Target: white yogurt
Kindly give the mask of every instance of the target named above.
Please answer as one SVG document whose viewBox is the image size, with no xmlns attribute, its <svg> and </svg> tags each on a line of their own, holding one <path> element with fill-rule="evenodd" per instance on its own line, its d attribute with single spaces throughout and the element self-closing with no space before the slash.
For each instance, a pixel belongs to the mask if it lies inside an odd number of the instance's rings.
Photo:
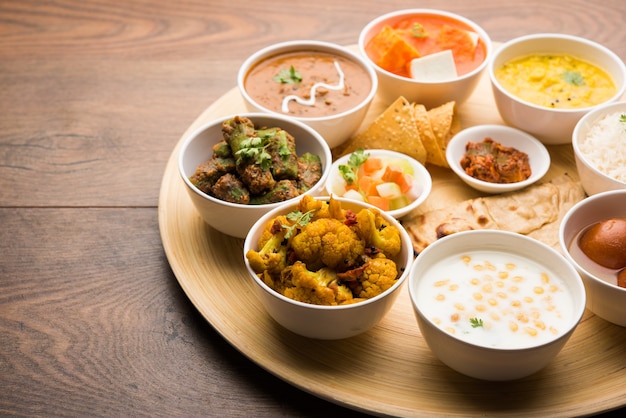
<svg viewBox="0 0 626 418">
<path fill-rule="evenodd" d="M 574 308 L 571 296 L 563 281 L 546 267 L 520 256 L 490 251 L 476 251 L 451 256 L 438 262 L 425 271 L 416 290 L 417 301 L 423 314 L 435 324 L 458 338 L 482 346 L 504 348 L 522 348 L 539 345 L 549 341 L 570 328 Z"/>
</svg>

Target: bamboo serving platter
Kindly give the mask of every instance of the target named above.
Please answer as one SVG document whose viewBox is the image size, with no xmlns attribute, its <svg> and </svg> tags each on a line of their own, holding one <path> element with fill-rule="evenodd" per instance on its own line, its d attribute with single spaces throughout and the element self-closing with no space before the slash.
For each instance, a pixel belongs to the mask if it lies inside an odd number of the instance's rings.
<svg viewBox="0 0 626 418">
<path fill-rule="evenodd" d="M 189 299 L 210 324 L 233 346 L 264 369 L 304 391 L 346 407 L 376 415 L 399 416 L 528 416 L 540 414 L 546 417 L 587 415 L 626 406 L 626 329 L 606 322 L 587 311 L 573 335 L 559 355 L 542 371 L 518 381 L 493 383 L 473 379 L 454 372 L 434 357 L 423 340 L 413 313 L 406 285 L 392 309 L 377 327 L 363 334 L 349 339 L 334 341 L 311 340 L 291 333 L 274 322 L 257 300 L 243 262 L 243 241 L 224 235 L 205 224 L 193 206 L 177 169 L 177 155 L 182 139 L 202 124 L 218 117 L 245 112 L 244 102 L 237 88 L 233 88 L 204 111 L 187 130 L 174 149 L 165 169 L 159 197 L 159 226 L 164 248 L 174 274 Z M 480 124 L 503 124 L 495 106 L 486 72 L 469 101 L 458 108 L 462 128 Z M 477 192 L 466 186 L 448 170 L 429 166 L 433 180 L 433 191 L 420 210 L 427 210 L 478 196 Z M 571 145 L 549 146 L 553 165 L 544 180 L 565 173 L 577 178 Z M 384 110 L 386 105 L 375 99 L 363 127 Z"/>
</svg>

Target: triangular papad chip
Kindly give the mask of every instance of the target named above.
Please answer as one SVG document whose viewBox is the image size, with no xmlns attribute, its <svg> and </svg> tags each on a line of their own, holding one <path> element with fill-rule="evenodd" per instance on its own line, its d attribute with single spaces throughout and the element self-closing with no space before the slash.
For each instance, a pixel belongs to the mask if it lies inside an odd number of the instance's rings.
<svg viewBox="0 0 626 418">
<path fill-rule="evenodd" d="M 367 149 L 384 149 L 403 153 L 414 158 L 422 164 L 426 163 L 427 153 L 418 131 L 412 104 L 403 97 L 399 97 L 364 130 L 337 148 L 337 156 L 345 155 L 360 148 Z"/>
<path fill-rule="evenodd" d="M 427 163 L 447 168 L 449 167 L 446 159 L 445 152 L 438 146 L 437 139 L 430 123 L 430 119 L 426 107 L 421 104 L 414 104 L 415 118 L 419 134 L 427 153 Z"/>
<path fill-rule="evenodd" d="M 456 104 L 453 100 L 440 106 L 428 110 L 428 114 L 430 119 L 430 123 L 440 149 L 445 154 L 446 148 L 448 143 L 453 136 L 460 131 L 460 122 L 456 108 Z"/>
</svg>

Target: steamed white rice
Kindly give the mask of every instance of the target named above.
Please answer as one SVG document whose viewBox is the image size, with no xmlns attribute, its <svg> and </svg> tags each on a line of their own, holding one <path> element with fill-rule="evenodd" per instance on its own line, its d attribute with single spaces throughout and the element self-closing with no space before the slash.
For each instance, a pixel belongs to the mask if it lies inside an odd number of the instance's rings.
<svg viewBox="0 0 626 418">
<path fill-rule="evenodd" d="M 620 118 L 625 112 L 615 112 L 605 116 L 592 125 L 585 137 L 580 140 L 579 145 L 580 151 L 584 154 L 584 158 L 599 171 L 621 182 L 626 182 L 626 123 L 620 122 Z"/>
</svg>

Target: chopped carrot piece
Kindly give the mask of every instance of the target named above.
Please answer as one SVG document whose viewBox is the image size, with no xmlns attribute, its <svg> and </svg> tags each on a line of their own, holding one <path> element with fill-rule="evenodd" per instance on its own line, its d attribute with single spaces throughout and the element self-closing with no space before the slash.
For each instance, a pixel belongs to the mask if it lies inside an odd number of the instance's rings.
<svg viewBox="0 0 626 418">
<path fill-rule="evenodd" d="M 381 158 L 373 157 L 368 157 L 364 163 L 362 165 L 363 171 L 366 175 L 370 175 L 379 170 L 383 168 L 383 161 Z"/>
<path fill-rule="evenodd" d="M 368 196 L 367 198 L 367 202 L 375 206 L 384 211 L 388 211 L 390 208 L 390 203 L 389 199 L 386 199 L 379 196 Z"/>
<path fill-rule="evenodd" d="M 414 179 L 411 175 L 404 173 L 402 173 L 396 182 L 400 187 L 400 189 L 403 193 L 407 193 L 413 187 L 413 183 Z"/>
<path fill-rule="evenodd" d="M 402 176 L 403 172 L 403 170 L 399 167 L 391 165 L 387 166 L 383 175 L 382 178 L 383 181 L 390 182 L 398 183 L 398 179 Z"/>
<path fill-rule="evenodd" d="M 370 196 L 378 196 L 378 192 L 375 187 L 381 182 L 369 176 L 361 176 L 359 179 L 359 187 L 362 193 L 369 199 Z"/>
<path fill-rule="evenodd" d="M 408 64 L 412 59 L 420 57 L 420 53 L 399 34 L 392 27 L 385 25 L 369 42 L 366 47 L 368 53 L 374 62 L 382 68 L 391 72 L 405 72 Z"/>
</svg>

